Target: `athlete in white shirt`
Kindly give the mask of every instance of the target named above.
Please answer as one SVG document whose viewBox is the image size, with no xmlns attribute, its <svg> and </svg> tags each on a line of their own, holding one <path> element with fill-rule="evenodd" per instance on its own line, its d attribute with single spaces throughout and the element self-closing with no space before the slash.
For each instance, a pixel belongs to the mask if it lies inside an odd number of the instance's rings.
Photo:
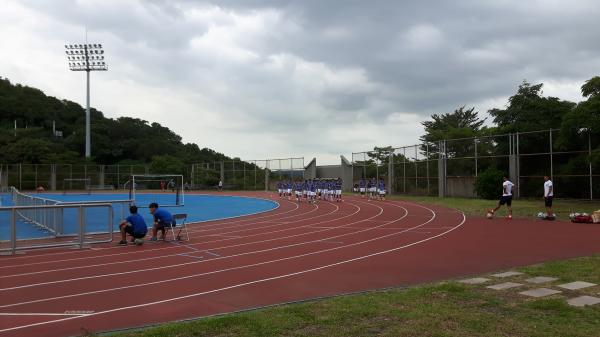
<svg viewBox="0 0 600 337">
<path fill-rule="evenodd" d="M 502 187 L 503 193 L 500 199 L 498 205 L 494 209 L 490 209 L 489 212 L 493 214 L 503 205 L 506 204 L 508 211 L 508 219 L 512 219 L 512 196 L 513 188 L 514 184 L 513 184 L 506 175 L 503 178 L 504 181 Z"/>
<path fill-rule="evenodd" d="M 554 220 L 554 214 L 552 211 L 553 194 L 554 190 L 553 188 L 553 184 L 549 177 L 550 176 L 544 176 L 544 197 L 545 207 L 547 212 L 545 213 L 547 214 L 546 219 L 553 220 Z"/>
</svg>

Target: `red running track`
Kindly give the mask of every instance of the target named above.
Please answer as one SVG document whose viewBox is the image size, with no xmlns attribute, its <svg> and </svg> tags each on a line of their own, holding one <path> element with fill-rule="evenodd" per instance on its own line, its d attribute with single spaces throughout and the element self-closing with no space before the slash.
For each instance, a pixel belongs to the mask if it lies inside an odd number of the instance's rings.
<svg viewBox="0 0 600 337">
<path fill-rule="evenodd" d="M 266 193 L 244 193 L 244 195 L 276 199 L 281 207 L 270 212 L 240 218 L 189 225 L 191 241 L 182 243 L 162 242 L 140 246 L 121 246 L 99 245 L 87 250 L 66 250 L 62 249 L 30 251 L 25 255 L 0 257 L 0 336 L 73 336 L 85 331 L 95 332 L 127 328 L 229 312 L 304 299 L 459 277 L 555 259 L 587 255 L 600 252 L 600 226 L 541 221 L 470 218 L 455 210 L 400 201 L 370 202 L 364 199 L 351 197 L 340 203 L 321 202 L 315 205 L 282 200 Z"/>
</svg>

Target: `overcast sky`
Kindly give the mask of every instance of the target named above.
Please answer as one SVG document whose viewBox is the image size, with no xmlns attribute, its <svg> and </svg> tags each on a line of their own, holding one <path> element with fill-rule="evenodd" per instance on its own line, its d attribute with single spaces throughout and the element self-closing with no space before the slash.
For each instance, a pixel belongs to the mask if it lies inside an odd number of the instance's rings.
<svg viewBox="0 0 600 337">
<path fill-rule="evenodd" d="M 124 0 L 3 0 L 0 9 L 0 75 L 14 82 L 39 88 L 49 95 L 72 100 L 85 106 L 85 74 L 68 70 L 63 44 L 84 42 L 86 24 L 89 43 L 103 43 L 110 71 L 92 73 L 92 106 L 104 112 L 106 117 L 132 116 L 167 126 L 188 141 L 244 160 L 304 156 L 306 163 L 316 156 L 318 164 L 338 164 L 339 156 L 379 146 L 415 144 L 424 131 L 420 123 L 434 113 L 448 113 L 461 106 L 474 107 L 484 116 L 489 108 L 502 108 L 524 78 L 533 83 L 544 82 L 544 94 L 578 102 L 582 83 L 600 72 L 600 6 L 597 1 L 513 0 L 398 1 L 254 0 L 201 1 L 181 0 L 128 1 Z"/>
</svg>

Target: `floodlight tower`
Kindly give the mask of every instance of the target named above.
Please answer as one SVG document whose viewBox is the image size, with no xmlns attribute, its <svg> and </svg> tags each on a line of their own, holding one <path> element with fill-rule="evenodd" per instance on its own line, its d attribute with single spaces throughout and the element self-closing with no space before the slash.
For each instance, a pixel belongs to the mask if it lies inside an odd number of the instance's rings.
<svg viewBox="0 0 600 337">
<path fill-rule="evenodd" d="M 108 69 L 104 59 L 104 51 L 101 44 L 87 44 L 71 44 L 65 45 L 66 52 L 70 70 L 73 71 L 85 71 L 87 76 L 87 85 L 86 116 L 85 157 L 90 159 L 91 153 L 90 118 L 90 71 L 107 71 Z"/>
</svg>

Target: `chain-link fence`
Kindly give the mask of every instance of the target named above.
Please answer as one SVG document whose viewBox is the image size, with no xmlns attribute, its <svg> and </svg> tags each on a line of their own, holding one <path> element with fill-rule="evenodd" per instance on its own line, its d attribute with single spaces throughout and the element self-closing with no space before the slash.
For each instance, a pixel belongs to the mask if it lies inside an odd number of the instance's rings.
<svg viewBox="0 0 600 337">
<path fill-rule="evenodd" d="M 6 191 L 9 186 L 13 186 L 21 190 L 34 190 L 40 186 L 47 190 L 62 190 L 68 187 L 78 186 L 82 189 L 92 188 L 103 189 L 122 189 L 132 175 L 156 174 L 165 172 L 153 172 L 149 165 L 82 165 L 60 164 L 0 164 L 0 188 Z M 304 175 L 304 158 L 291 158 L 256 160 L 243 161 L 239 160 L 219 161 L 187 165 L 184 177 L 185 185 L 193 189 L 212 189 L 218 186 L 219 181 L 223 181 L 223 187 L 227 189 L 252 190 L 264 190 L 269 188 L 278 181 L 302 179 Z M 74 185 L 74 181 L 85 181 L 85 186 L 80 183 Z"/>
<path fill-rule="evenodd" d="M 304 175 L 304 157 L 289 158 L 241 161 L 243 160 L 235 160 L 193 164 L 190 171 L 191 183 L 195 188 L 204 189 L 210 189 L 218 186 L 218 182 L 222 180 L 224 188 L 228 189 L 251 190 L 258 190 L 273 189 L 276 181 L 302 179 Z"/>
<path fill-rule="evenodd" d="M 475 184 L 479 174 L 489 169 L 499 170 L 508 175 L 516 185 L 516 195 L 522 197 L 540 197 L 544 174 L 550 176 L 554 183 L 557 197 L 584 199 L 597 199 L 600 194 L 600 139 L 594 139 L 588 129 L 580 129 L 561 137 L 560 130 L 551 130 L 484 136 L 473 138 L 451 139 L 402 147 L 376 148 L 372 151 L 356 152 L 352 154 L 354 184 L 361 178 L 367 179 L 377 177 L 385 179 L 393 193 L 426 195 L 476 197 Z"/>
<path fill-rule="evenodd" d="M 490 168 L 506 172 L 516 185 L 515 194 L 522 197 L 540 197 L 544 174 L 553 178 L 557 197 L 585 199 L 597 199 L 600 194 L 600 140 L 592 136 L 590 130 L 580 129 L 566 131 L 550 130 L 483 136 L 474 138 L 450 139 L 401 147 L 376 148 L 371 151 L 356 152 L 352 154 L 352 185 L 362 178 L 384 178 L 391 193 L 426 195 L 476 197 L 474 186 L 479 175 Z M 184 177 L 187 186 L 197 189 L 214 189 L 222 180 L 224 188 L 246 190 L 272 190 L 278 181 L 303 179 L 305 172 L 304 157 L 256 160 L 234 160 L 197 163 L 186 166 Z M 6 190 L 8 186 L 14 186 L 22 190 L 34 190 L 38 185 L 50 190 L 60 190 L 65 180 L 80 179 L 95 187 L 120 189 L 133 174 L 156 174 L 149 165 L 134 165 L 0 164 L 0 189 Z"/>
</svg>

